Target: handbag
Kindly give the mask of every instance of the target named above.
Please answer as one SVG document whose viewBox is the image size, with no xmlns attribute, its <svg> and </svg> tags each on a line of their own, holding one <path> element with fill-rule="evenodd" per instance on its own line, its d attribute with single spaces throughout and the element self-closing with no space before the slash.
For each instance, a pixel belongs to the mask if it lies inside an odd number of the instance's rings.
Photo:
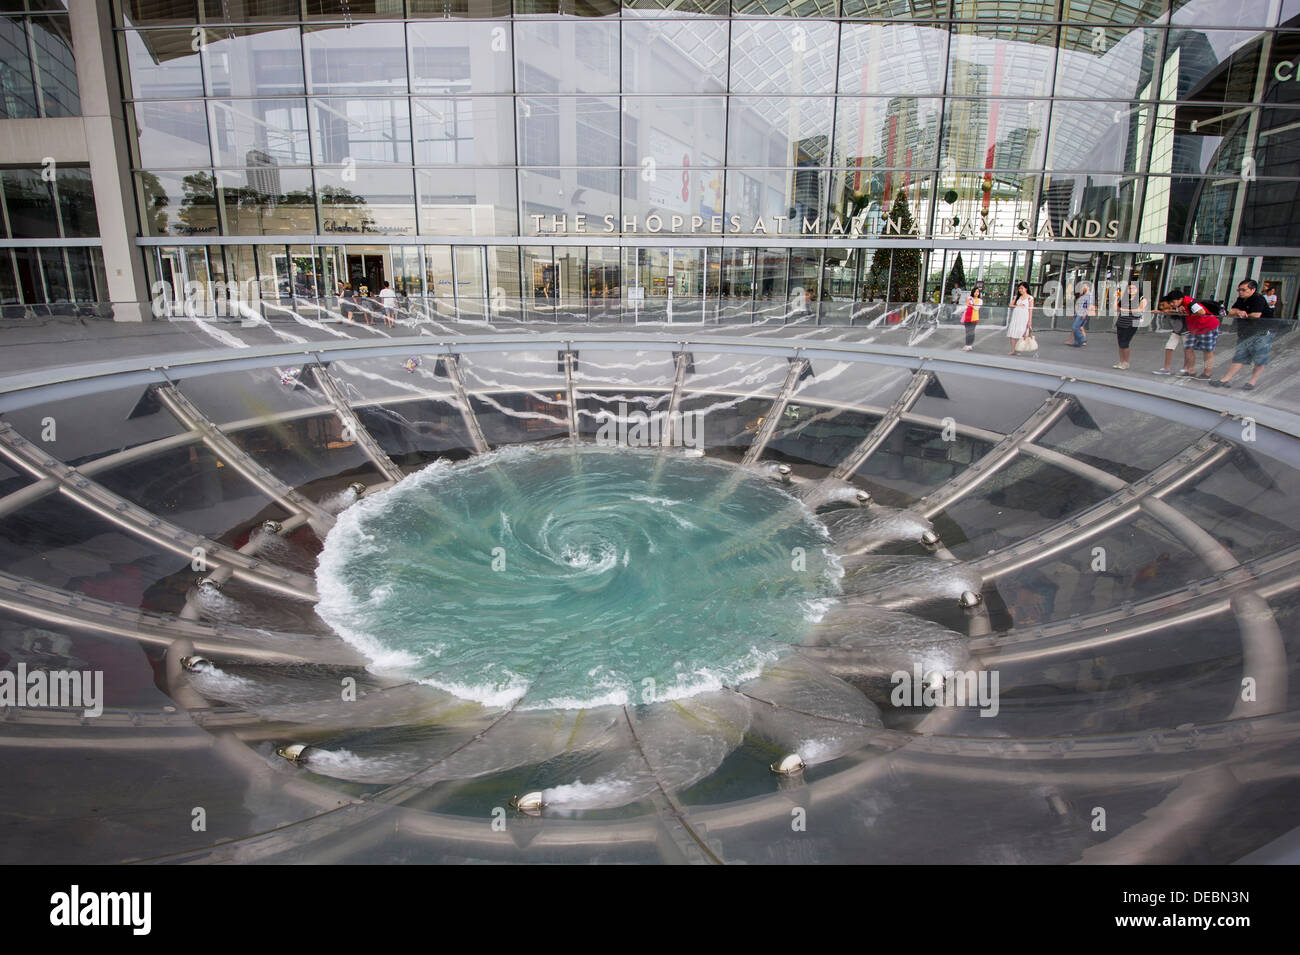
<svg viewBox="0 0 1300 955">
<path fill-rule="evenodd" d="M 1038 344 L 1032 332 L 1033 331 L 1029 331 L 1015 343 L 1014 350 L 1020 354 L 1032 354 L 1037 352 L 1038 348 Z"/>
</svg>

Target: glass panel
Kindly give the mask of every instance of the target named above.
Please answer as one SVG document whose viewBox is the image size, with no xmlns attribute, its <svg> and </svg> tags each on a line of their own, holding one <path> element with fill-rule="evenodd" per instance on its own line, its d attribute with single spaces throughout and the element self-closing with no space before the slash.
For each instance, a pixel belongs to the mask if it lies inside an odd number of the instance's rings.
<svg viewBox="0 0 1300 955">
<path fill-rule="evenodd" d="M 1260 36 L 1253 31 L 1207 30 L 1171 30 L 1169 35 L 1165 54 L 1161 98 L 1185 100 L 1249 103 L 1253 101 L 1260 57 Z"/>
<path fill-rule="evenodd" d="M 218 190 L 225 217 L 225 232 L 231 235 L 311 235 L 317 232 L 311 170 L 270 167 L 217 170 Z"/>
<path fill-rule="evenodd" d="M 416 214 L 411 169 L 396 169 L 358 168 L 349 176 L 347 168 L 317 167 L 315 171 L 322 227 L 325 233 L 352 233 L 359 232 L 390 235 L 414 235 Z"/>
<path fill-rule="evenodd" d="M 300 10 L 299 0 L 203 0 L 202 6 L 203 14 L 209 22 L 222 20 L 235 23 L 259 20 L 294 20 L 298 18 Z"/>
<path fill-rule="evenodd" d="M 1118 176 L 1050 174 L 1044 177 L 1035 234 L 1038 239 L 1081 239 L 1129 242 L 1134 224 L 1134 207 L 1138 186 L 1137 180 Z"/>
<path fill-rule="evenodd" d="M 882 19 L 925 19 L 946 18 L 949 14 L 949 0 L 842 0 L 842 16 L 847 17 L 858 17 Z"/>
<path fill-rule="evenodd" d="M 410 104 L 408 98 L 392 99 L 333 98 L 310 100 L 313 150 L 315 162 L 323 164 L 388 162 L 408 164 L 412 162 L 410 119 Z"/>
<path fill-rule="evenodd" d="M 844 93 L 875 93 L 937 95 L 943 93 L 943 80 L 948 48 L 948 31 L 923 24 L 846 24 L 843 31 L 839 67 L 839 92 Z"/>
<path fill-rule="evenodd" d="M 490 294 L 489 303 L 491 316 L 497 319 L 521 317 L 522 302 L 520 260 L 520 249 L 500 246 L 487 248 L 488 274 Z"/>
<path fill-rule="evenodd" d="M 136 103 L 138 161 L 142 167 L 154 169 L 178 168 L 189 169 L 211 165 L 207 123 L 204 105 L 201 99 L 184 102 Z"/>
<path fill-rule="evenodd" d="M 626 124 L 623 139 L 624 163 L 644 168 L 648 159 L 654 166 L 674 167 L 721 166 L 725 148 L 726 104 L 725 98 L 667 97 L 624 97 L 623 102 L 624 115 L 633 121 Z"/>
<path fill-rule="evenodd" d="M 407 0 L 408 10 L 411 16 L 424 15 L 477 18 L 483 19 L 509 17 L 511 10 L 510 0 Z"/>
<path fill-rule="evenodd" d="M 1052 107 L 1051 134 L 1047 152 L 1047 169 L 1080 169 L 1117 172 L 1132 172 L 1138 170 L 1144 159 L 1145 141 L 1150 130 L 1150 109 L 1117 102 L 1082 102 L 1058 101 Z"/>
<path fill-rule="evenodd" d="M 44 115 L 48 117 L 75 116 L 80 114 L 81 108 L 71 34 L 67 17 L 32 17 L 31 21 L 32 35 L 36 53 Z"/>
<path fill-rule="evenodd" d="M 152 236 L 173 235 L 205 235 L 218 233 L 214 177 L 210 173 L 152 172 L 136 173 L 136 186 L 143 208 L 144 234 Z"/>
<path fill-rule="evenodd" d="M 191 98 L 201 97 L 204 92 L 200 53 L 195 47 L 199 45 L 191 29 L 165 29 L 161 30 L 128 30 L 123 33 L 133 95 L 135 99 Z"/>
<path fill-rule="evenodd" d="M 1106 21 L 1106 25 L 1097 27 L 1063 27 L 1055 84 L 1057 95 L 1082 98 L 1107 97 L 1123 100 L 1154 98 L 1156 92 L 1152 85 L 1154 67 L 1163 35 L 1161 31 L 1138 29 L 1126 30 Z"/>
<path fill-rule="evenodd" d="M 309 91 L 314 93 L 353 94 L 403 93 L 407 91 L 407 62 L 404 29 L 402 23 L 365 23 L 337 26 L 305 28 L 303 38 Z"/>
<path fill-rule="evenodd" d="M 526 97 L 519 100 L 521 161 L 525 165 L 548 165 L 613 167 L 619 165 L 619 145 L 620 129 L 618 98 L 583 97 Z M 610 192 L 616 190 L 617 176 L 611 172 L 607 184 Z"/>
<path fill-rule="evenodd" d="M 536 21 L 516 21 L 514 46 L 517 66 L 516 79 L 520 92 L 561 93 L 595 93 L 618 92 L 620 83 L 619 24 L 615 21 L 587 20 L 540 20 Z"/>
<path fill-rule="evenodd" d="M 46 301 L 53 303 L 66 303 L 72 301 L 72 292 L 62 248 L 41 248 L 39 251 L 45 284 Z"/>
<path fill-rule="evenodd" d="M 936 99 L 914 99 L 909 97 L 875 98 L 840 97 L 837 101 L 837 111 L 833 162 L 838 165 L 866 168 L 934 168 L 937 164 L 937 142 L 942 100 Z"/>
<path fill-rule="evenodd" d="M 625 19 L 623 23 L 622 56 L 623 90 L 627 93 L 705 93 L 726 91 L 727 49 L 727 23 L 718 21 L 698 20 L 641 21 Z"/>
<path fill-rule="evenodd" d="M 415 161 L 420 164 L 446 164 L 511 165 L 515 164 L 514 111 L 513 101 L 507 97 L 467 97 L 432 99 L 412 97 L 411 104 L 414 119 Z"/>
<path fill-rule="evenodd" d="M 44 238 L 59 237 L 58 221 L 51 184 L 43 179 L 41 169 L 18 168 L 0 170 L 3 183 L 5 204 L 8 214 L 12 238 Z"/>
<path fill-rule="evenodd" d="M 65 250 L 69 265 L 73 296 L 77 302 L 94 302 L 99 300 L 95 282 L 95 272 L 89 249 L 73 247 Z M 0 270 L 8 267 L 8 260 L 0 260 Z"/>
<path fill-rule="evenodd" d="M 1269 0 L 1243 0 L 1237 3 L 1225 4 L 1211 0 L 1172 0 L 1172 13 L 1171 22 L 1176 25 L 1237 25 L 1263 28 L 1271 25 Z"/>
<path fill-rule="evenodd" d="M 801 20 L 795 24 L 785 21 L 736 21 L 732 27 L 731 60 L 731 90 L 736 93 L 769 93 L 814 95 L 834 92 L 838 38 L 838 23 Z"/>
<path fill-rule="evenodd" d="M 910 233 L 907 222 L 900 218 L 891 220 L 891 212 L 901 190 L 910 197 L 906 202 L 913 229 L 925 233 L 929 220 L 929 178 L 919 178 L 914 171 L 860 168 L 847 170 L 831 170 L 830 175 L 830 194 L 827 221 L 820 230 L 830 235 L 898 235 Z"/>
<path fill-rule="evenodd" d="M 306 99 L 247 100 L 209 99 L 214 154 L 219 165 L 251 165 L 266 166 L 310 164 L 310 157 Z"/>
<path fill-rule="evenodd" d="M 209 30 L 206 34 L 207 48 L 204 58 L 210 94 L 239 97 L 284 95 L 304 92 L 303 67 L 300 32 L 297 28 L 280 29 L 233 28 Z"/>
<path fill-rule="evenodd" d="M 1049 108 L 1045 101 L 999 100 L 990 99 L 970 100 L 951 99 L 947 101 L 943 140 L 940 149 L 940 165 L 971 169 L 1026 170 L 1042 168 Z"/>
<path fill-rule="evenodd" d="M 611 234 L 620 227 L 617 169 L 537 169 L 519 171 L 519 185 L 522 229 L 525 235 L 552 234 L 586 235 L 594 233 Z M 636 231 L 638 226 L 629 219 L 623 225 L 624 231 Z M 582 202 L 582 211 L 575 213 L 572 199 L 575 195 Z"/>
<path fill-rule="evenodd" d="M 26 26 L 23 18 L 2 17 L 0 21 L 0 118 L 8 119 L 37 117 L 39 113 L 29 51 Z"/>
<path fill-rule="evenodd" d="M 408 23 L 411 92 L 416 93 L 510 93 L 513 85 L 511 35 L 507 25 L 471 22 L 416 22 Z"/>
<path fill-rule="evenodd" d="M 64 235 L 68 237 L 91 237 L 100 235 L 90 171 L 88 168 L 59 165 L 57 169 L 56 182 L 60 206 L 60 216 Z"/>
<path fill-rule="evenodd" d="M 790 170 L 753 170 L 749 172 L 729 170 L 726 177 L 728 222 L 726 231 L 750 234 L 803 234 L 816 233 L 822 230 L 821 219 L 828 176 L 825 170 L 809 169 Z"/>
<path fill-rule="evenodd" d="M 420 169 L 416 171 L 420 207 L 420 234 L 425 235 L 517 235 L 517 210 L 514 172 L 507 170 L 458 168 L 454 169 Z"/>
<path fill-rule="evenodd" d="M 829 98 L 808 99 L 732 97 L 730 104 L 727 162 L 731 167 L 820 165 L 827 163 L 831 129 L 833 100 Z"/>
<path fill-rule="evenodd" d="M 484 250 L 479 247 L 461 247 L 454 247 L 456 285 L 455 292 L 458 317 L 465 318 L 482 318 L 486 313 L 486 290 L 484 268 Z"/>
<path fill-rule="evenodd" d="M 1056 54 L 1056 29 L 1031 23 L 1006 23 L 1002 24 L 959 24 L 954 26 L 947 88 L 950 94 L 972 96 L 1044 96 L 1050 94 Z"/>
<path fill-rule="evenodd" d="M 1167 0 L 1121 0 L 1099 4 L 1097 0 L 1065 0 L 1065 20 L 1076 21 L 1128 24 L 1132 23 L 1137 24 L 1156 22 L 1167 10 Z"/>
</svg>

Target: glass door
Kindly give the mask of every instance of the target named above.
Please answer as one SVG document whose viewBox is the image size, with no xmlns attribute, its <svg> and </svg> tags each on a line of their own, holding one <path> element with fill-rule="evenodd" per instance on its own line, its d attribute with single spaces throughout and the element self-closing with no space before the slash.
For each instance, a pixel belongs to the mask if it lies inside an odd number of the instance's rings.
<svg viewBox="0 0 1300 955">
<path fill-rule="evenodd" d="M 701 323 L 704 319 L 703 299 L 704 293 L 704 249 L 681 249 L 672 249 L 670 264 L 671 281 L 669 285 L 668 322 Z"/>
</svg>

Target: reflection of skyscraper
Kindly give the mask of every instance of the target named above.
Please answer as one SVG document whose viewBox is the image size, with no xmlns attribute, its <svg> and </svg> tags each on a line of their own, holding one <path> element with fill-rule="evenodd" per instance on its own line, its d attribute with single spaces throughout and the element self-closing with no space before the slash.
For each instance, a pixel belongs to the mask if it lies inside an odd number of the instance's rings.
<svg viewBox="0 0 1300 955">
<path fill-rule="evenodd" d="M 247 183 L 249 189 L 260 194 L 274 197 L 281 195 L 280 171 L 274 158 L 262 150 L 251 150 L 246 153 Z"/>
<path fill-rule="evenodd" d="M 799 168 L 794 173 L 792 196 L 793 217 L 797 227 L 806 216 L 810 221 L 817 219 L 820 213 L 821 173 L 815 168 L 818 164 L 819 158 L 826 155 L 829 146 L 828 137 L 819 135 L 800 140 L 796 149 L 796 163 Z"/>
<path fill-rule="evenodd" d="M 985 166 L 989 116 L 989 102 L 986 97 L 988 82 L 988 67 L 958 58 L 951 65 L 954 88 L 975 91 L 978 95 L 974 98 L 949 100 L 942 154 L 938 157 L 942 166 L 952 165 L 959 169 L 981 169 Z"/>
</svg>

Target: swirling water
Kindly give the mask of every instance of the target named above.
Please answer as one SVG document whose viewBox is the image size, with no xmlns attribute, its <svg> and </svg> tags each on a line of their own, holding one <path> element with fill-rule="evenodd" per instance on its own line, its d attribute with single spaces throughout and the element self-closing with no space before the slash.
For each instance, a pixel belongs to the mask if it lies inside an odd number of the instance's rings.
<svg viewBox="0 0 1300 955">
<path fill-rule="evenodd" d="M 668 700 L 747 680 L 803 637 L 837 594 L 840 573 L 825 528 L 804 505 L 768 481 L 706 459 L 656 451 L 564 445 L 505 449 L 455 465 L 436 464 L 345 510 L 325 542 L 317 573 L 321 616 L 382 669 L 407 675 L 465 698 L 496 706 L 518 702 L 524 708 L 571 708 Z"/>
</svg>

